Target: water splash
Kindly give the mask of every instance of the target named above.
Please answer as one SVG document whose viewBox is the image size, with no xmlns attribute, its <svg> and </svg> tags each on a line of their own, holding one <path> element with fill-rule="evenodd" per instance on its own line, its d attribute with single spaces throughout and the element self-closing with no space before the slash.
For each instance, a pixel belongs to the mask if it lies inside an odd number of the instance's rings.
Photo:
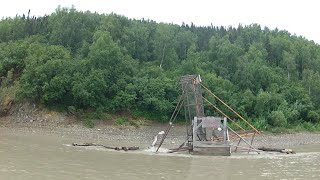
<svg viewBox="0 0 320 180">
<path fill-rule="evenodd" d="M 149 149 L 144 149 L 145 152 L 151 152 L 155 153 L 157 149 L 158 148 L 153 146 L 151 147 L 147 148 Z M 165 153 L 169 152 L 169 149 L 163 148 L 159 148 L 158 152 L 161 153 Z"/>
</svg>

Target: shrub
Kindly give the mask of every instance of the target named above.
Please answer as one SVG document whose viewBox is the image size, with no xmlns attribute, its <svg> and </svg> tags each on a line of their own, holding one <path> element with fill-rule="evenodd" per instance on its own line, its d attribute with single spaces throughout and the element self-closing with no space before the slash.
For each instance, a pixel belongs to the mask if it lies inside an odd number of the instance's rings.
<svg viewBox="0 0 320 180">
<path fill-rule="evenodd" d="M 314 111 L 309 111 L 307 116 L 308 120 L 314 123 L 318 123 L 320 119 L 320 114 L 319 116 L 318 112 Z"/>
<path fill-rule="evenodd" d="M 92 120 L 86 119 L 88 120 L 83 121 L 83 126 L 87 127 L 88 128 L 92 128 L 96 125 L 95 124 Z"/>
<path fill-rule="evenodd" d="M 124 125 L 128 123 L 128 119 L 126 118 L 117 118 L 115 122 L 116 122 L 116 124 L 120 125 Z"/>
<path fill-rule="evenodd" d="M 303 124 L 302 124 L 305 130 L 310 131 L 315 131 L 316 129 L 315 130 L 315 125 L 309 122 L 303 122 Z"/>
<path fill-rule="evenodd" d="M 271 123 L 269 124 L 277 127 L 282 127 L 286 125 L 287 124 L 287 120 L 285 116 L 282 111 L 272 111 L 269 118 L 269 121 L 267 122 Z"/>
<path fill-rule="evenodd" d="M 77 109 L 73 106 L 68 106 L 67 109 L 68 113 L 75 115 L 77 113 Z"/>
<path fill-rule="evenodd" d="M 260 130 L 266 130 L 268 126 L 267 120 L 263 117 L 258 117 L 260 118 L 254 119 L 256 120 L 250 123 L 257 129 Z"/>
</svg>

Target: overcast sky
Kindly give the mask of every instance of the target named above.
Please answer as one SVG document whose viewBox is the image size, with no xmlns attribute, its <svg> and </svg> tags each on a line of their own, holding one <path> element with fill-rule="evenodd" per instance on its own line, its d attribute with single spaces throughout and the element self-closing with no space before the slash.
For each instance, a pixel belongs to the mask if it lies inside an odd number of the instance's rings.
<svg viewBox="0 0 320 180">
<path fill-rule="evenodd" d="M 301 35 L 320 44 L 320 24 L 318 19 L 320 16 L 320 6 L 317 0 L 225 0 L 2 0 L 0 8 L 0 17 L 14 16 L 17 14 L 22 15 L 23 13 L 27 14 L 28 10 L 31 9 L 31 15 L 41 16 L 45 14 L 52 14 L 58 5 L 65 7 L 71 7 L 72 4 L 77 8 L 75 9 L 84 11 L 88 10 L 100 13 L 109 13 L 113 12 L 119 14 L 132 18 L 141 19 L 141 18 L 150 19 L 160 22 L 176 23 L 180 25 L 184 22 L 189 25 L 192 22 L 197 25 L 210 25 L 211 23 L 216 26 L 234 26 L 256 23 L 273 29 L 277 27 L 288 31 L 293 34 Z"/>
</svg>

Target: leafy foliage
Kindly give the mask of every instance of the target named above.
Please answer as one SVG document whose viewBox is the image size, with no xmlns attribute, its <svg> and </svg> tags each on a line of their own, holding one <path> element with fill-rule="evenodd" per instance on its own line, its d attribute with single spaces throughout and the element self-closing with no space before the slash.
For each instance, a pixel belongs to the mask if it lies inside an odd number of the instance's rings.
<svg viewBox="0 0 320 180">
<path fill-rule="evenodd" d="M 116 124 L 120 125 L 124 125 L 128 123 L 128 119 L 126 118 L 118 118 L 115 120 Z"/>
<path fill-rule="evenodd" d="M 96 111 L 100 114 L 119 112 L 124 112 L 161 120 L 168 120 L 177 100 L 180 90 L 177 81 L 181 75 L 190 74 L 201 74 L 204 83 L 214 92 L 259 128 L 266 129 L 273 127 L 281 128 L 293 125 L 297 127 L 307 127 L 320 122 L 320 47 L 312 41 L 293 35 L 286 31 L 263 29 L 257 24 L 227 28 L 223 27 L 198 27 L 193 24 L 189 25 L 185 24 L 179 25 L 159 23 L 149 20 L 134 20 L 114 14 L 100 14 L 78 11 L 73 7 L 69 9 L 58 7 L 55 12 L 48 16 L 38 17 L 32 17 L 29 12 L 27 16 L 23 15 L 12 18 L 5 18 L 0 21 L 0 84 L 2 89 L 7 89 L 16 84 L 18 97 L 30 100 L 50 106 L 56 106 L 63 107 L 72 113 L 77 113 L 78 109 Z M 208 106 L 205 110 L 209 114 L 217 114 Z M 86 126 L 92 126 L 92 122 L 84 122 Z M 120 124 L 125 120 L 119 119 Z"/>
</svg>

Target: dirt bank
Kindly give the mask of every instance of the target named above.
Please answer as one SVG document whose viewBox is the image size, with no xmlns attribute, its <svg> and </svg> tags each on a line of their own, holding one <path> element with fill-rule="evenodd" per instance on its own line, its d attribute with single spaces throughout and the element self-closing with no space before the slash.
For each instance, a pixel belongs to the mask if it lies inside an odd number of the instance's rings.
<svg viewBox="0 0 320 180">
<path fill-rule="evenodd" d="M 166 125 L 159 124 L 155 124 L 138 128 L 127 126 L 126 127 L 99 125 L 91 129 L 84 127 L 80 124 L 58 125 L 41 126 L 38 124 L 31 122 L 24 123 L 18 123 L 2 124 L 0 131 L 8 131 L 12 133 L 18 132 L 21 133 L 36 133 L 40 135 L 49 135 L 60 136 L 64 138 L 71 138 L 77 140 L 80 142 L 97 142 L 112 145 L 138 145 L 143 148 L 147 148 L 151 143 L 155 134 L 156 134 L 160 131 L 165 130 Z M 256 136 L 254 143 L 256 147 L 266 146 L 267 147 L 271 147 L 288 148 L 300 145 L 316 144 L 320 144 L 320 134 L 316 133 L 309 133 L 286 134 L 264 134 Z M 186 126 L 174 126 L 170 132 L 164 144 L 164 147 L 176 147 L 183 143 L 186 138 Z"/>
<path fill-rule="evenodd" d="M 31 104 L 23 104 L 25 105 L 16 106 L 12 109 L 10 114 L 0 118 L 0 131 L 7 131 L 12 133 L 16 132 L 25 133 L 37 133 L 40 135 L 49 135 L 60 136 L 64 138 L 70 138 L 84 142 L 96 142 L 113 145 L 138 145 L 144 148 L 148 148 L 153 140 L 154 135 L 161 131 L 165 130 L 167 124 L 152 123 L 147 126 L 142 126 L 138 128 L 131 126 L 119 126 L 113 125 L 110 121 L 99 123 L 93 128 L 86 128 L 76 119 L 65 114 L 44 109 L 40 109 Z M 286 134 L 264 134 L 256 136 L 254 144 L 257 147 L 265 146 L 270 147 L 289 148 L 295 146 L 313 144 L 320 144 L 320 133 L 312 133 L 304 132 L 306 133 Z M 186 140 L 186 127 L 181 125 L 177 125 L 173 127 L 164 143 L 164 147 L 177 147 Z"/>
</svg>

